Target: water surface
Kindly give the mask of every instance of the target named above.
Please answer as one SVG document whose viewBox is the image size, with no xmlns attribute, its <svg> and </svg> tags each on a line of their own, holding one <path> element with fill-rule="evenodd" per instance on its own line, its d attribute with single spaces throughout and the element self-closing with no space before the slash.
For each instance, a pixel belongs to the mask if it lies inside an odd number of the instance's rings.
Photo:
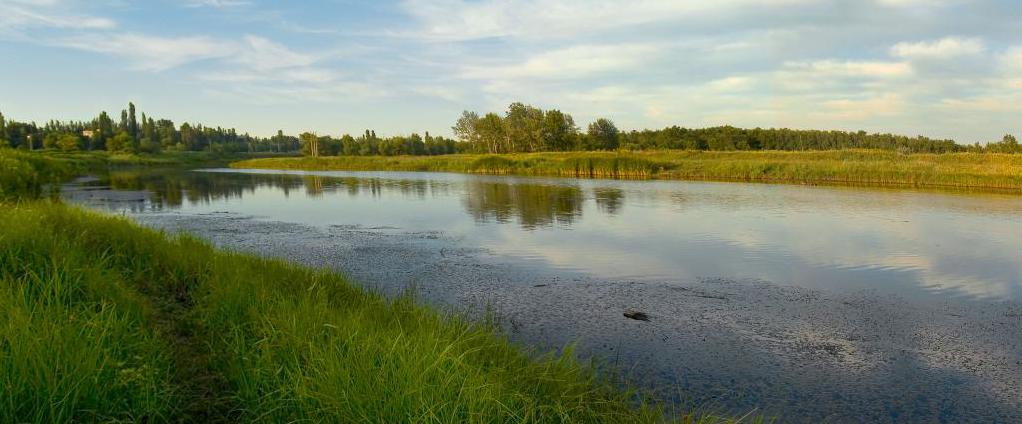
<svg viewBox="0 0 1022 424">
<path fill-rule="evenodd" d="M 482 248 L 524 266 L 632 280 L 683 280 L 702 277 L 764 280 L 779 284 L 837 291 L 875 290 L 913 298 L 1022 300 L 1022 195 L 984 194 L 707 182 L 585 180 L 480 176 L 456 174 L 380 172 L 298 172 L 214 169 L 197 172 L 158 174 L 115 174 L 115 188 L 151 191 L 152 196 L 140 203 L 104 203 L 104 207 L 139 212 L 173 209 L 186 213 L 224 212 L 251 215 L 261 219 L 325 226 L 338 225 L 409 231 L 442 231 L 466 245 Z"/>
</svg>

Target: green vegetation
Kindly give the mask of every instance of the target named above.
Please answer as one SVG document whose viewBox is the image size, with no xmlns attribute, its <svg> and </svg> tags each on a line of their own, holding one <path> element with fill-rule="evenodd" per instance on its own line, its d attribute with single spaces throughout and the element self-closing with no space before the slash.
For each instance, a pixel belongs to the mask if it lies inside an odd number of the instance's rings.
<svg viewBox="0 0 1022 424">
<path fill-rule="evenodd" d="M 153 154 L 163 152 L 211 152 L 217 154 L 267 152 L 281 153 L 298 151 L 298 141 L 296 137 L 280 136 L 268 138 L 255 137 L 248 134 L 240 134 L 233 128 L 210 127 L 199 124 L 183 123 L 178 127 L 169 119 L 155 119 L 142 113 L 141 120 L 137 118 L 135 104 L 129 103 L 128 108 L 121 111 L 120 120 L 116 122 L 104 111 L 90 121 L 62 121 L 52 120 L 41 126 L 33 122 L 22 122 L 6 120 L 0 113 L 0 145 L 26 150 L 95 151 L 106 151 L 124 154 Z"/>
<path fill-rule="evenodd" d="M 499 155 L 454 155 L 431 157 L 369 157 L 269 158 L 240 161 L 230 164 L 235 168 L 366 171 L 371 170 L 421 171 L 587 177 L 685 179 L 759 181 L 810 184 L 862 184 L 1007 189 L 1022 189 L 1022 155 L 984 153 L 908 154 L 875 150 L 844 150 L 811 152 L 710 152 L 688 151 L 624 152 L 578 152 Z"/>
<path fill-rule="evenodd" d="M 171 236 L 135 225 L 124 219 L 87 212 L 49 200 L 29 200 L 41 194 L 41 183 L 65 177 L 88 165 L 66 157 L 0 150 L 0 187 L 8 200 L 0 204 L 0 249 L 0 375 L 0 422 L 106 421 L 421 422 L 652 422 L 666 420 L 664 411 L 633 392 L 622 391 L 573 358 L 569 348 L 564 354 L 532 357 L 511 345 L 487 324 L 476 324 L 417 305 L 409 296 L 390 300 L 358 288 L 337 274 L 304 268 L 281 261 L 217 250 L 191 236 Z M 672 421 L 689 422 L 734 421 L 702 416 L 682 416 Z"/>
<path fill-rule="evenodd" d="M 336 137 L 307 132 L 292 136 L 279 131 L 273 137 L 256 137 L 229 129 L 184 123 L 178 126 L 168 119 L 155 120 L 143 114 L 138 121 L 134 104 L 130 102 L 116 124 L 105 111 L 89 122 L 50 121 L 43 126 L 15 121 L 6 121 L 0 113 L 0 145 L 27 150 L 46 149 L 70 152 L 82 150 L 143 154 L 197 151 L 223 153 L 300 153 L 310 156 L 432 156 L 456 154 L 497 154 L 572 151 L 612 151 L 620 149 L 632 151 L 679 150 L 717 151 L 823 151 L 849 149 L 883 150 L 904 153 L 1022 153 L 1022 146 L 1012 134 L 986 144 L 962 145 L 952 140 L 879 133 L 764 128 L 745 129 L 728 126 L 695 129 L 673 126 L 661 129 L 620 131 L 610 119 L 598 118 L 583 133 L 570 114 L 555 109 L 545 110 L 518 102 L 510 104 L 505 114 L 464 111 L 451 128 L 457 140 L 429 134 L 383 137 L 368 129 L 357 137 L 347 134 Z"/>
</svg>

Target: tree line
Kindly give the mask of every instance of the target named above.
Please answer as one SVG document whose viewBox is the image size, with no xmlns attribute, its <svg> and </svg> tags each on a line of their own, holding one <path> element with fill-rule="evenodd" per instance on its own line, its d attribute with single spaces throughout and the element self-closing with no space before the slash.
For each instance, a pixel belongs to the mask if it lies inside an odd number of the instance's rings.
<svg viewBox="0 0 1022 424">
<path fill-rule="evenodd" d="M 303 133 L 298 137 L 302 153 L 311 156 L 372 156 L 376 155 L 387 156 L 410 155 L 442 155 L 462 152 L 459 145 L 455 140 L 439 136 L 433 136 L 427 131 L 424 136 L 414 133 L 408 136 L 394 136 L 386 138 L 378 137 L 374 130 L 367 130 L 356 138 L 346 133 L 338 138 L 327 136 L 322 136 L 309 132 Z M 277 137 L 286 137 L 279 131 Z"/>
<path fill-rule="evenodd" d="M 693 129 L 675 126 L 654 130 L 619 131 L 612 121 L 602 117 L 589 124 L 583 133 L 570 115 L 555 109 L 546 111 L 520 103 L 512 103 L 503 115 L 491 112 L 483 115 L 470 111 L 464 111 L 452 128 L 454 133 L 465 146 L 463 150 L 478 153 L 507 153 L 580 150 L 658 150 L 673 149 L 718 151 L 741 150 L 783 150 L 790 151 L 856 149 L 876 149 L 918 153 L 985 152 L 1022 153 L 1022 148 L 1013 135 L 1006 135 L 1002 140 L 985 144 L 963 145 L 949 139 L 934 139 L 921 136 L 913 137 L 884 133 L 763 128 L 745 129 L 728 126 Z"/>
<path fill-rule="evenodd" d="M 309 156 L 438 155 L 458 153 L 520 153 L 549 151 L 644 150 L 680 149 L 721 151 L 734 150 L 794 150 L 877 149 L 916 153 L 983 152 L 1022 153 L 1022 148 L 1014 136 L 1006 135 L 999 141 L 982 144 L 964 145 L 948 139 L 937 139 L 881 133 L 763 128 L 745 129 L 728 126 L 693 129 L 675 126 L 654 130 L 620 131 L 610 119 L 600 118 L 589 124 L 583 132 L 571 115 L 556 109 L 545 110 L 515 101 L 503 114 L 464 111 L 451 128 L 457 140 L 425 133 L 381 138 L 371 129 L 357 136 L 345 134 L 337 138 L 306 132 L 296 137 L 280 132 L 269 138 L 237 133 L 235 129 L 183 123 L 179 126 L 169 119 L 156 119 L 143 113 L 137 118 L 135 104 L 129 103 L 116 122 L 104 111 L 90 121 L 50 121 L 40 126 L 33 122 L 6 121 L 0 113 L 0 144 L 22 149 L 99 150 L 134 153 L 155 153 L 163 151 L 268 152 L 300 152 Z"/>
<path fill-rule="evenodd" d="M 262 138 L 239 133 L 233 128 L 212 127 L 184 122 L 178 127 L 169 119 L 156 119 L 143 113 L 137 116 L 135 104 L 129 103 L 127 108 L 121 111 L 119 120 L 115 121 L 105 110 L 91 121 L 49 121 L 41 126 L 33 122 L 7 121 L 0 112 L 0 145 L 30 150 L 47 149 L 57 149 L 66 151 L 85 150 L 104 150 L 129 153 L 157 153 L 161 151 L 268 152 L 272 151 L 285 152 L 298 150 L 298 138 Z"/>
</svg>

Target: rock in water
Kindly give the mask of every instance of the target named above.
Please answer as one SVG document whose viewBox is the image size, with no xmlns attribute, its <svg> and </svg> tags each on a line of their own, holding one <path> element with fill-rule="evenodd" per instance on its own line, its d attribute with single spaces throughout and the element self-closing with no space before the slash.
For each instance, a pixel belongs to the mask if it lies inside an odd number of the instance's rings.
<svg viewBox="0 0 1022 424">
<path fill-rule="evenodd" d="M 628 318 L 636 320 L 645 321 L 650 321 L 649 317 L 646 313 L 638 311 L 632 310 L 626 310 L 623 315 Z"/>
</svg>

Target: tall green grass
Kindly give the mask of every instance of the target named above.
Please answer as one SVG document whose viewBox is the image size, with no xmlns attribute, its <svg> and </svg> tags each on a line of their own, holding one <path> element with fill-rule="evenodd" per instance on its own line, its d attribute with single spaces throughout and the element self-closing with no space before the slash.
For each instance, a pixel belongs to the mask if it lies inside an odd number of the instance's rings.
<svg viewBox="0 0 1022 424">
<path fill-rule="evenodd" d="M 567 352 L 536 357 L 516 348 L 485 323 L 473 323 L 417 304 L 410 298 L 389 299 L 360 289 L 338 274 L 301 267 L 287 262 L 216 249 L 190 236 L 172 236 L 136 225 L 122 218 L 101 215 L 45 200 L 0 202 L 0 333 L 0 422 L 184 421 L 189 422 L 715 422 L 731 420 L 685 414 L 673 416 L 635 392 L 621 389 Z M 0 170 L 0 181 L 21 181 L 1 174 L 23 170 L 20 165 Z M 43 173 L 58 166 L 44 163 L 28 166 Z"/>
<path fill-rule="evenodd" d="M 19 222 L 0 231 L 1 305 L 6 312 L 0 320 L 0 385 L 0 421 L 135 420 L 180 417 L 241 421 L 420 422 L 652 422 L 661 418 L 662 412 L 615 388 L 567 355 L 531 358 L 483 325 L 471 323 L 427 309 L 406 298 L 390 301 L 359 289 L 336 274 L 305 269 L 284 262 L 219 251 L 189 237 L 168 238 L 115 217 L 105 217 L 53 203 L 33 203 L 0 209 L 1 222 Z M 194 386 L 201 381 L 222 385 L 218 392 L 203 392 Z"/>
<path fill-rule="evenodd" d="M 873 150 L 841 150 L 801 152 L 759 151 L 711 152 L 691 151 L 599 152 L 534 153 L 530 154 L 373 157 L 265 158 L 233 162 L 230 167 L 241 168 L 366 171 L 371 170 L 460 172 L 467 173 L 565 176 L 572 177 L 639 178 L 754 181 L 806 184 L 860 184 L 1002 189 L 1022 190 L 1022 155 L 983 153 L 914 154 Z"/>
</svg>

